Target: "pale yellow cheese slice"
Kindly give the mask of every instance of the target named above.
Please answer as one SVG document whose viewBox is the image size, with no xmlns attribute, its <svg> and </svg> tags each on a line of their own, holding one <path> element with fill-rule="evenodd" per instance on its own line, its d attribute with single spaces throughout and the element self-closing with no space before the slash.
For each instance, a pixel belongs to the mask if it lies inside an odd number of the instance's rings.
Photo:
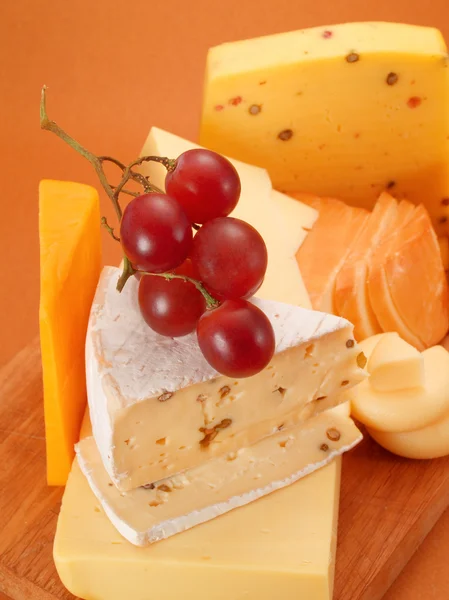
<svg viewBox="0 0 449 600">
<path fill-rule="evenodd" d="M 265 170 L 231 159 L 240 176 L 242 188 L 240 199 L 232 215 L 249 223 L 260 232 L 268 248 L 268 265 L 264 283 L 257 293 L 258 298 L 272 299 L 271 286 L 276 287 L 276 300 L 301 306 L 305 308 L 311 308 L 310 300 L 300 274 L 295 255 L 303 240 L 305 233 L 303 227 L 310 228 L 318 216 L 317 210 L 277 193 L 273 195 L 270 178 Z M 176 158 L 183 152 L 200 146 L 168 132 L 154 127 L 150 131 L 140 155 L 156 155 Z M 141 170 L 159 188 L 164 189 L 166 169 L 155 161 L 142 164 Z"/>
</svg>

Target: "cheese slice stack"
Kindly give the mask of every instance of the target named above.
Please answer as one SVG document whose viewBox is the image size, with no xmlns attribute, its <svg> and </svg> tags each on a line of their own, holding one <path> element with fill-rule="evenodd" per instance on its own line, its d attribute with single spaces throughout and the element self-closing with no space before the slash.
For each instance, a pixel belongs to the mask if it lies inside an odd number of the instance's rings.
<svg viewBox="0 0 449 600">
<path fill-rule="evenodd" d="M 77 446 L 78 462 L 91 487 L 114 526 L 133 545 L 144 546 L 189 529 L 291 484 L 327 464 L 337 456 L 350 449 L 360 441 L 362 436 L 351 419 L 344 415 L 345 406 L 322 412 L 308 420 L 306 426 L 297 426 L 287 431 L 281 431 L 251 446 L 211 460 L 196 467 L 153 484 L 124 493 L 119 491 L 112 483 L 104 467 L 93 437 L 86 437 Z"/>
<path fill-rule="evenodd" d="M 250 378 L 238 380 L 220 375 L 204 360 L 194 334 L 174 339 L 158 335 L 147 326 L 140 313 L 137 297 L 138 280 L 130 279 L 121 294 L 115 289 L 120 270 L 111 266 L 103 271 L 91 312 L 86 344 L 87 387 L 90 412 L 95 440 L 104 465 L 114 484 L 122 491 L 127 491 L 200 465 L 212 459 L 247 447 L 279 430 L 286 431 L 304 422 L 312 415 L 338 403 L 338 394 L 365 379 L 364 357 L 353 338 L 353 326 L 342 318 L 268 300 L 254 299 L 254 303 L 263 310 L 273 324 L 276 340 L 276 352 L 270 364 L 260 373 Z"/>
</svg>

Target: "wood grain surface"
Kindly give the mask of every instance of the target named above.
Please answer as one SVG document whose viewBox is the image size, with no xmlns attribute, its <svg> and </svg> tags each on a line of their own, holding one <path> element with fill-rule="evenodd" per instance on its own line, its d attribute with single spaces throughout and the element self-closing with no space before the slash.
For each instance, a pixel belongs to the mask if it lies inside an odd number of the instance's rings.
<svg viewBox="0 0 449 600">
<path fill-rule="evenodd" d="M 429 461 L 409 461 L 397 458 L 384 451 L 367 438 L 361 445 L 344 457 L 334 600 L 380 600 L 443 512 L 449 505 L 449 459 Z M 73 598 L 60 583 L 52 561 L 52 544 L 63 489 L 46 487 L 45 472 L 45 446 L 42 407 L 42 392 L 39 347 L 36 341 L 21 352 L 0 371 L 0 600 L 69 600 Z M 408 600 L 447 600 L 449 589 L 440 577 L 432 583 L 428 564 L 426 596 L 410 594 L 401 597 Z M 397 600 L 398 596 L 387 594 L 390 600 Z"/>
</svg>

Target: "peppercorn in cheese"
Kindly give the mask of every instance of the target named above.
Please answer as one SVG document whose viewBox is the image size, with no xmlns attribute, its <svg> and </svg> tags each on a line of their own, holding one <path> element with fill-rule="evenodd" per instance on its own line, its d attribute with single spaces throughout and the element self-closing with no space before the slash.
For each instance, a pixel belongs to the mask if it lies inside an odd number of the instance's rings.
<svg viewBox="0 0 449 600">
<path fill-rule="evenodd" d="M 352 23 L 335 26 L 320 27 L 225 44 L 211 49 L 208 56 L 200 144 L 232 157 L 267 168 L 276 188 L 289 193 L 303 192 L 336 197 L 355 205 L 370 208 L 383 190 L 388 189 L 397 198 L 425 204 L 440 235 L 449 233 L 449 59 L 443 38 L 437 29 L 392 23 Z"/>
</svg>

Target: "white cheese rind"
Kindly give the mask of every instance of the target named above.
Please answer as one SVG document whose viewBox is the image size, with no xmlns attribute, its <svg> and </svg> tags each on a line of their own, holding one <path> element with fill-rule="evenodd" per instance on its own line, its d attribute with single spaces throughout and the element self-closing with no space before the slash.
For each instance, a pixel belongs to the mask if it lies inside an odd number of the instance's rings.
<svg viewBox="0 0 449 600">
<path fill-rule="evenodd" d="M 104 468 L 93 437 L 84 438 L 77 446 L 77 456 L 80 467 L 108 517 L 121 535 L 134 545 L 145 546 L 191 528 L 291 484 L 327 464 L 335 457 L 350 449 L 363 438 L 352 421 L 339 409 L 324 412 L 308 421 L 306 425 L 287 432 L 280 432 L 248 448 L 242 449 L 234 456 L 227 456 L 214 459 L 179 476 L 175 476 L 157 483 L 155 489 L 138 489 L 123 493 L 114 487 Z M 159 486 L 167 486 L 171 492 L 160 490 Z"/>
<path fill-rule="evenodd" d="M 364 379 L 365 373 L 357 365 L 358 348 L 356 344 L 348 348 L 345 343 L 352 338 L 352 325 L 341 318 L 266 300 L 253 300 L 273 322 L 276 339 L 276 353 L 270 365 L 256 376 L 241 381 L 220 376 L 208 365 L 201 354 L 194 334 L 175 339 L 160 336 L 152 331 L 141 317 L 137 302 L 137 280 L 131 278 L 120 295 L 115 288 L 119 270 L 111 267 L 104 269 L 93 305 L 86 344 L 87 384 L 89 405 L 94 436 L 107 471 L 115 484 L 123 490 L 129 490 L 192 467 L 224 453 L 248 446 L 273 433 L 279 425 L 290 427 L 303 423 L 316 409 L 313 402 L 319 398 L 319 411 L 339 403 L 335 397 L 343 385 L 349 387 Z M 229 428 L 220 431 L 219 436 L 206 449 L 200 443 L 204 436 L 203 428 L 211 428 L 225 420 L 231 420 Z M 173 397 L 164 402 L 158 400 L 168 393 L 174 393 Z"/>
<path fill-rule="evenodd" d="M 123 408 L 157 394 L 176 391 L 187 386 L 213 379 L 219 375 L 205 359 L 200 350 L 194 333 L 178 338 L 171 338 L 159 335 L 148 327 L 141 316 L 138 304 L 138 281 L 134 278 L 130 279 L 121 293 L 117 292 L 116 285 L 121 270 L 114 267 L 105 267 L 101 276 L 91 312 L 87 338 L 89 353 L 88 359 L 92 359 L 92 350 L 97 356 L 99 377 L 110 376 L 116 389 L 111 391 L 112 397 L 117 404 L 117 408 Z M 266 314 L 272 323 L 275 333 L 277 354 L 302 343 L 316 340 L 328 334 L 345 329 L 351 330 L 352 326 L 347 320 L 340 317 L 273 301 L 253 298 L 252 302 Z"/>
</svg>

